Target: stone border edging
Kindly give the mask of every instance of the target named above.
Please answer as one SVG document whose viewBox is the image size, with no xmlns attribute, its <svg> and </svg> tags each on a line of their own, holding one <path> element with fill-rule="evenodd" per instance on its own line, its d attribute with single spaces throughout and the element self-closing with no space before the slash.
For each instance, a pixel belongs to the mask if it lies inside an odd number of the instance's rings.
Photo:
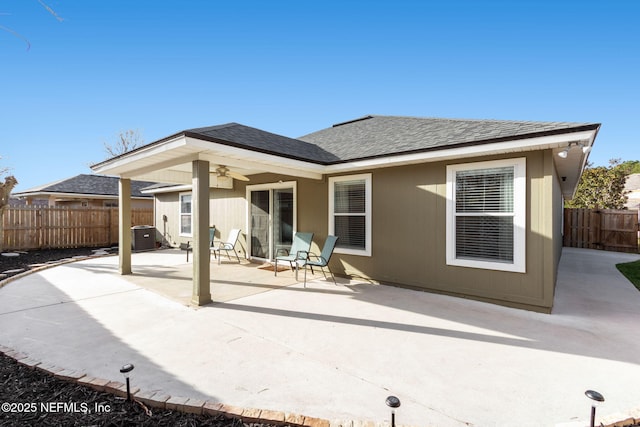
<svg viewBox="0 0 640 427">
<path fill-rule="evenodd" d="M 137 387 L 133 387 L 130 391 L 135 400 L 149 407 L 160 409 L 165 409 L 192 414 L 216 416 L 221 415 L 227 418 L 237 418 L 246 423 L 265 423 L 284 426 L 307 427 L 390 427 L 388 422 L 376 423 L 372 421 L 344 420 L 329 420 L 280 411 L 252 408 L 244 408 L 226 404 L 198 399 L 179 396 L 170 396 L 161 391 L 144 391 Z M 109 393 L 125 399 L 127 395 L 125 383 L 113 381 L 92 377 L 81 371 L 69 370 L 31 358 L 26 354 L 0 344 L 0 353 L 12 358 L 18 363 L 31 369 L 37 369 L 62 380 L 91 388 L 96 391 Z M 640 424 L 640 406 L 623 413 L 614 413 L 601 418 L 600 427 L 622 427 Z"/>
<path fill-rule="evenodd" d="M 159 409 L 173 410 L 185 413 L 216 416 L 221 415 L 227 418 L 238 418 L 247 423 L 264 423 L 305 427 L 351 427 L 368 424 L 349 422 L 332 423 L 327 420 L 318 418 L 278 411 L 239 407 L 216 402 L 179 396 L 170 396 L 161 391 L 144 391 L 137 387 L 133 387 L 130 391 L 133 398 L 147 406 Z M 12 358 L 18 363 L 31 369 L 37 369 L 65 381 L 92 388 L 94 390 L 107 393 L 126 398 L 127 394 L 125 383 L 92 377 L 81 371 L 69 370 L 31 358 L 26 354 L 0 344 L 0 353 Z"/>
</svg>

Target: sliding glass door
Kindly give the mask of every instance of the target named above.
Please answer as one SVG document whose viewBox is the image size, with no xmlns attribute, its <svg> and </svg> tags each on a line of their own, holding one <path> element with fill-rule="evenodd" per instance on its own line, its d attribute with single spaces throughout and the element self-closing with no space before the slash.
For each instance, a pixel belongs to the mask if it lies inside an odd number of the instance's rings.
<svg viewBox="0 0 640 427">
<path fill-rule="evenodd" d="M 270 193 L 267 189 L 263 191 L 255 191 L 251 192 L 250 205 L 251 250 L 250 256 L 260 258 L 269 258 L 269 233 L 270 211 L 270 201 L 269 203 Z"/>
<path fill-rule="evenodd" d="M 247 190 L 249 203 L 249 231 L 251 240 L 250 247 L 250 257 L 255 258 L 269 260 L 273 259 L 276 255 L 290 249 L 295 227 L 295 183 L 279 183 L 279 184 L 248 186 Z"/>
</svg>

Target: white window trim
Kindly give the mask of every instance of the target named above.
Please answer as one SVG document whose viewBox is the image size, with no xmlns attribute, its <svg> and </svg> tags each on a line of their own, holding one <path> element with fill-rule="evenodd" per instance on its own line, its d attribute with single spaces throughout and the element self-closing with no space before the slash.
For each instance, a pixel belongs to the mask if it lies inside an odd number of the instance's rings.
<svg viewBox="0 0 640 427">
<path fill-rule="evenodd" d="M 365 256 L 371 256 L 372 249 L 372 235 L 371 231 L 372 217 L 371 173 L 362 174 L 334 177 L 330 177 L 328 181 L 329 185 L 329 204 L 328 213 L 329 221 L 328 226 L 329 234 L 334 234 L 334 183 L 344 181 L 361 180 L 365 180 L 365 231 L 366 235 L 365 242 L 365 250 L 341 248 L 337 247 L 334 250 L 335 253 Z"/>
<path fill-rule="evenodd" d="M 446 210 L 446 261 L 447 265 L 504 271 L 526 273 L 526 158 L 514 158 L 510 159 L 462 164 L 447 165 Z M 489 261 L 462 259 L 456 259 L 455 210 L 455 182 L 456 172 L 491 168 L 514 167 L 514 240 L 513 244 L 514 252 L 514 258 L 512 263 L 506 263 Z"/>
<path fill-rule="evenodd" d="M 179 236 L 188 237 L 193 237 L 193 198 L 192 192 L 179 192 L 178 209 L 178 228 Z M 182 233 L 182 216 L 183 214 L 181 209 L 182 203 L 182 195 L 192 195 L 191 204 L 191 214 L 190 212 L 191 220 L 191 227 L 192 233 Z"/>
</svg>

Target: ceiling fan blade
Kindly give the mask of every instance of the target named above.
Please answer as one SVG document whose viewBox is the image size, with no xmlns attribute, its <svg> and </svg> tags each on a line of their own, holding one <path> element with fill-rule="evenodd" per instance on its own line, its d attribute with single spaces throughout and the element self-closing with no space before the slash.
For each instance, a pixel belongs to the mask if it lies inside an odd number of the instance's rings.
<svg viewBox="0 0 640 427">
<path fill-rule="evenodd" d="M 237 180 L 244 181 L 249 181 L 251 180 L 247 177 L 241 174 L 231 171 L 227 170 L 226 175 Z"/>
</svg>

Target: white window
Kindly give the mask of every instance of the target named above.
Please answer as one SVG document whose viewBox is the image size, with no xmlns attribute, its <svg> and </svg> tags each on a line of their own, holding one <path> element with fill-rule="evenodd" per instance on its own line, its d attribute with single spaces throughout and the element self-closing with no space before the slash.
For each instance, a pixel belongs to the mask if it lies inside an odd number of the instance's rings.
<svg viewBox="0 0 640 427">
<path fill-rule="evenodd" d="M 180 221 L 180 235 L 185 236 L 192 237 L 192 193 L 182 193 L 179 195 L 180 207 L 180 211 L 179 215 Z"/>
<path fill-rule="evenodd" d="M 371 256 L 371 174 L 361 174 L 357 175 L 329 178 L 329 234 L 338 236 L 335 252 L 338 253 Z"/>
<path fill-rule="evenodd" d="M 481 162 L 447 166 L 447 217 L 446 226 L 447 242 L 446 263 L 450 265 L 525 273 L 526 268 L 525 251 L 526 221 L 526 158 L 517 158 L 497 161 Z"/>
</svg>

